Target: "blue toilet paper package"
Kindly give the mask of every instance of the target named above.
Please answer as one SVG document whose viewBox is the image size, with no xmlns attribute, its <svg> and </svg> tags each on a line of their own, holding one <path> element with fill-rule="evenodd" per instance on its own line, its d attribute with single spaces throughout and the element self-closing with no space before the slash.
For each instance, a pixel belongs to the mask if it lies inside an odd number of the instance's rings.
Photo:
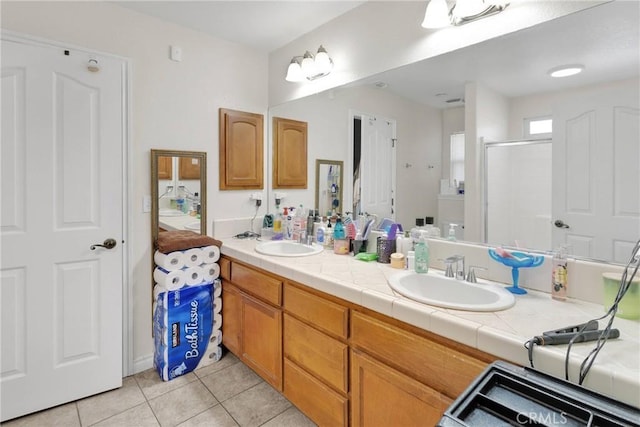
<svg viewBox="0 0 640 427">
<path fill-rule="evenodd" d="M 154 365 L 159 375 L 165 382 L 194 370 L 205 353 L 211 336 L 213 324 L 213 283 L 194 286 L 189 286 L 173 291 L 161 292 L 157 298 L 153 321 L 155 350 Z"/>
</svg>

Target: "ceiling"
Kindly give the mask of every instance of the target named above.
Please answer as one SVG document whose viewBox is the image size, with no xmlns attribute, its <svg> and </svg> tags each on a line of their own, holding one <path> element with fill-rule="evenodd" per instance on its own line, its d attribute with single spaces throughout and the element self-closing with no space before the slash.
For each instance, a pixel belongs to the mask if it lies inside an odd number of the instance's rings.
<svg viewBox="0 0 640 427">
<path fill-rule="evenodd" d="M 439 108 L 461 106 L 464 99 L 465 82 L 477 81 L 507 97 L 514 97 L 561 90 L 639 76 L 640 70 L 640 1 L 618 1 L 604 4 L 513 33 L 446 54 L 392 70 L 362 80 L 351 85 L 374 85 L 413 100 Z M 547 72 L 552 68 L 568 64 L 581 64 L 585 66 L 584 72 L 573 77 L 551 78 Z M 463 101 L 446 103 L 457 98 Z"/>
<path fill-rule="evenodd" d="M 202 0 L 198 1 L 113 1 L 118 5 L 170 22 L 205 33 L 216 37 L 248 46 L 262 52 L 268 53 L 281 47 L 323 24 L 362 4 L 366 1 L 344 0 L 321 1 L 287 0 L 276 1 L 266 0 L 253 1 L 243 0 L 224 1 L 220 0 Z"/>
</svg>

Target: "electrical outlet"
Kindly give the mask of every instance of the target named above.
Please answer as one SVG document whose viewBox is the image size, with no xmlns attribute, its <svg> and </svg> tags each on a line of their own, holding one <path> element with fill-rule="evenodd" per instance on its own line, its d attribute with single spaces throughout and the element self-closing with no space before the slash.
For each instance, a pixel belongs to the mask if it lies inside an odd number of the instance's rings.
<svg viewBox="0 0 640 427">
<path fill-rule="evenodd" d="M 258 192 L 255 192 L 250 195 L 250 199 L 256 201 L 262 201 L 262 193 Z"/>
<path fill-rule="evenodd" d="M 274 199 L 278 199 L 281 200 L 285 198 L 286 197 L 286 193 L 278 192 L 274 192 Z"/>
</svg>

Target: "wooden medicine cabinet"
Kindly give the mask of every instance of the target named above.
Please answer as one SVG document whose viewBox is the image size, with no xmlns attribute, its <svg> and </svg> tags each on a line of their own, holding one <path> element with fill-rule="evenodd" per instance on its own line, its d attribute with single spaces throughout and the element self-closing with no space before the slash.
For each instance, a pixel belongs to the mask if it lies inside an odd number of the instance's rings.
<svg viewBox="0 0 640 427">
<path fill-rule="evenodd" d="M 252 113 L 220 108 L 219 113 L 219 190 L 263 189 L 263 138 L 264 120 L 263 115 Z"/>
<path fill-rule="evenodd" d="M 284 118 L 273 117 L 273 189 L 307 189 L 307 122 L 303 122 Z"/>
</svg>

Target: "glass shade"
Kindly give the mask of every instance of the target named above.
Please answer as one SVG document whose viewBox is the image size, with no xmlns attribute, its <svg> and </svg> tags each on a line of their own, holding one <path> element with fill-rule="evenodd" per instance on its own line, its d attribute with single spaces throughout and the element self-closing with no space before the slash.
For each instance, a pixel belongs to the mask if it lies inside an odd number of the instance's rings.
<svg viewBox="0 0 640 427">
<path fill-rule="evenodd" d="M 445 27 L 450 25 L 449 11 L 446 0 L 430 0 L 427 6 L 424 19 L 422 23 L 422 27 L 432 29 Z"/>
</svg>

